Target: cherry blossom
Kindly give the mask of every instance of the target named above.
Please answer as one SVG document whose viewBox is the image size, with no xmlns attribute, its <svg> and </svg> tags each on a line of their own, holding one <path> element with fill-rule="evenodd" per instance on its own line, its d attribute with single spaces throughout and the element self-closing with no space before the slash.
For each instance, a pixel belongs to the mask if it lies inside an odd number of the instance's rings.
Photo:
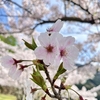
<svg viewBox="0 0 100 100">
<path fill-rule="evenodd" d="M 56 21 L 51 28 L 47 29 L 48 32 L 59 32 L 63 25 L 63 23 L 60 19 Z"/>
<path fill-rule="evenodd" d="M 74 64 L 74 60 L 76 59 L 78 54 L 78 50 L 76 46 L 74 44 L 75 40 L 74 37 L 69 36 L 67 37 L 62 37 L 64 36 L 60 37 L 58 40 L 59 42 L 58 46 L 59 44 L 58 49 L 59 47 L 59 54 L 56 58 L 56 63 L 60 63 L 62 61 L 63 62 L 63 66 L 68 70 L 70 70 Z"/>
<path fill-rule="evenodd" d="M 57 65 L 57 67 L 59 66 L 61 62 L 63 62 L 63 66 L 68 70 L 71 69 L 71 68 L 74 64 L 74 60 L 75 60 L 78 54 L 78 50 L 74 44 L 75 40 L 75 38 L 71 36 L 65 37 L 64 37 L 60 34 L 58 33 L 63 25 L 63 22 L 61 20 L 57 20 L 55 24 L 49 29 L 48 29 L 46 33 L 39 34 L 41 35 L 38 38 L 41 45 L 41 46 L 36 48 L 35 51 L 36 58 L 44 61 L 45 64 L 50 65 Z"/>
<path fill-rule="evenodd" d="M 13 79 L 18 79 L 24 70 L 24 68 L 28 67 L 27 66 L 19 65 L 19 68 L 18 66 L 17 71 L 16 69 L 14 74 L 12 70 L 9 71 L 8 75 Z"/>
<path fill-rule="evenodd" d="M 18 61 L 10 56 L 8 55 L 5 56 L 4 55 L 1 59 L 1 65 L 3 66 L 9 70 L 8 75 L 13 79 L 18 79 L 22 72 L 26 66 L 20 65 L 19 64 L 19 69 L 17 63 L 21 61 Z"/>
<path fill-rule="evenodd" d="M 56 51 L 58 51 L 57 47 L 57 43 L 56 34 L 50 34 L 50 35 L 46 33 L 44 33 L 40 34 L 40 36 L 38 38 L 41 45 L 42 46 L 37 47 L 34 52 L 36 56 L 37 59 L 43 60 L 44 63 L 48 65 L 52 64 L 53 63 L 56 56 L 58 52 Z M 60 36 L 60 34 L 57 35 Z"/>
<path fill-rule="evenodd" d="M 15 67 L 16 68 L 15 60 L 10 56 L 8 55 L 4 56 L 1 58 L 1 65 L 8 69 L 12 68 L 10 67 Z"/>
<path fill-rule="evenodd" d="M 57 20 L 52 27 L 48 29 L 46 33 L 39 34 L 41 35 L 38 37 L 38 38 L 41 45 L 41 46 L 36 48 L 35 53 L 35 54 L 37 58 L 38 59 L 39 59 L 43 60 L 45 64 L 49 65 L 53 63 L 54 63 L 54 58 L 55 60 L 57 54 L 58 54 L 57 50 L 58 52 L 57 45 L 57 38 L 58 38 L 62 35 L 58 33 L 62 27 L 63 26 L 63 22 L 61 20 Z M 53 33 L 55 34 L 50 34 Z"/>
</svg>

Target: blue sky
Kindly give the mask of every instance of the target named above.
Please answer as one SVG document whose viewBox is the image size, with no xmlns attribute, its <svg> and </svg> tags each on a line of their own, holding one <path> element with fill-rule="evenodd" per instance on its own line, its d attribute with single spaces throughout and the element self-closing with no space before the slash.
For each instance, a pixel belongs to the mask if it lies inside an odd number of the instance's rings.
<svg viewBox="0 0 100 100">
<path fill-rule="evenodd" d="M 77 34 L 78 32 L 79 30 L 78 27 L 77 27 L 73 24 L 74 25 L 70 24 L 64 24 L 64 25 L 61 31 L 60 31 L 63 35 L 67 36 L 70 35 L 75 37 L 77 41 L 78 40 L 80 42 L 82 42 L 86 40 L 87 39 L 86 30 L 84 34 L 84 31 L 81 31 L 81 33 L 79 32 L 81 34 L 78 34 L 76 36 L 75 32 L 75 30 Z M 39 28 L 38 26 L 36 30 L 41 33 L 45 32 L 47 28 L 48 29 L 51 25 L 52 27 L 52 24 L 46 24 L 44 25 L 40 25 Z M 12 0 L 15 2 L 21 5 L 22 4 L 22 0 Z M 95 31 L 96 33 L 96 28 L 93 26 L 91 26 L 91 32 Z M 71 26 L 72 30 L 71 28 L 71 32 L 68 32 L 68 31 L 67 27 L 70 26 Z M 51 4 L 51 5 L 57 2 L 54 0 L 55 1 L 50 0 L 52 1 Z M 86 26 L 86 24 L 83 25 Z M 61 5 L 61 4 L 60 3 L 60 5 Z M 63 11 L 63 10 L 62 9 L 62 11 Z"/>
<path fill-rule="evenodd" d="M 23 3 L 22 2 L 22 0 L 12 0 L 19 4 Z"/>
</svg>

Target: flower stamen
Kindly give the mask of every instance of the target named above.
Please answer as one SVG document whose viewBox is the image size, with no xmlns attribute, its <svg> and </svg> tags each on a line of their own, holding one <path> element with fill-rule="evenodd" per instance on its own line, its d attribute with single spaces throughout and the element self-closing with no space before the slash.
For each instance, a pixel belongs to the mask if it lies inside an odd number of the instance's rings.
<svg viewBox="0 0 100 100">
<path fill-rule="evenodd" d="M 67 55 L 67 54 L 66 50 L 60 50 L 60 56 L 62 57 Z"/>
<path fill-rule="evenodd" d="M 49 53 L 53 52 L 53 48 L 55 48 L 49 44 L 48 47 L 46 47 L 47 52 Z"/>
</svg>

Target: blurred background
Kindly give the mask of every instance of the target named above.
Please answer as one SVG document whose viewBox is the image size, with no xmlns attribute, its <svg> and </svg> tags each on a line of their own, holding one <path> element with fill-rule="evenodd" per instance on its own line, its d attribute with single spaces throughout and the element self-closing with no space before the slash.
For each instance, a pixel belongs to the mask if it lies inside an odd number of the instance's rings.
<svg viewBox="0 0 100 100">
<path fill-rule="evenodd" d="M 76 61 L 75 62 L 75 67 L 72 72 L 68 73 L 68 78 L 66 83 L 69 84 L 73 85 L 73 86 L 85 99 L 90 100 L 100 100 L 100 0 L 0 0 L 0 58 L 5 55 L 10 55 L 15 58 L 18 59 L 34 59 L 34 52 L 26 48 L 22 39 L 24 39 L 29 42 L 31 42 L 31 38 L 34 37 L 38 44 L 37 36 L 46 31 L 57 19 L 61 19 L 64 23 L 64 25 L 59 34 L 63 34 L 65 36 L 71 36 L 75 37 L 76 41 L 76 44 L 79 50 L 79 55 Z M 23 86 L 24 88 L 25 86 L 24 84 L 27 77 L 30 72 L 30 69 L 25 71 L 19 79 L 18 81 L 15 81 L 10 78 L 7 74 L 8 72 L 4 67 L 0 65 L 0 100 L 22 100 L 24 92 Z M 38 100 L 40 99 L 32 99 L 34 100 Z M 39 98 L 40 94 L 39 93 L 38 98 Z M 52 100 L 54 99 L 49 99 Z M 77 100 L 79 99 L 74 99 Z"/>
</svg>

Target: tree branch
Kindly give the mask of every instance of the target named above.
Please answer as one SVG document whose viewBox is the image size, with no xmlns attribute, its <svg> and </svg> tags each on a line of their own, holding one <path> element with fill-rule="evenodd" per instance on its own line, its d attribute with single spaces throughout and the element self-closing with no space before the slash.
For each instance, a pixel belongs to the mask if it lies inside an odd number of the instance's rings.
<svg viewBox="0 0 100 100">
<path fill-rule="evenodd" d="M 26 11 L 31 14 L 32 14 L 29 10 L 23 7 L 17 3 L 11 0 L 5 0 L 12 3 L 22 9 Z"/>
<path fill-rule="evenodd" d="M 65 17 L 67 16 L 61 18 L 62 21 L 68 21 L 79 22 L 91 24 L 95 24 L 95 21 L 91 19 L 87 19 L 89 18 L 82 20 L 81 18 L 75 17 Z M 57 20 L 41 20 L 41 22 L 37 23 L 32 29 L 34 30 L 35 29 L 40 25 L 51 23 L 57 22 L 55 21 Z"/>
</svg>

